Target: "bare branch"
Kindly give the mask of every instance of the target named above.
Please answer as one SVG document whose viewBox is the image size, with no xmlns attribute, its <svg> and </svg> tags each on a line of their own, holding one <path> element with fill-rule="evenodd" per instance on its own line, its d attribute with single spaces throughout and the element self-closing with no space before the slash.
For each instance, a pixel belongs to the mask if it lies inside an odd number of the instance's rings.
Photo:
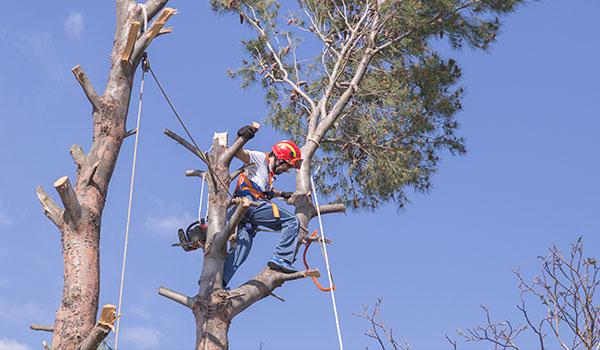
<svg viewBox="0 0 600 350">
<path fill-rule="evenodd" d="M 174 291 L 165 287 L 160 287 L 158 290 L 158 294 L 162 296 L 172 300 L 178 303 L 191 309 L 193 306 L 194 302 L 193 298 L 191 298 L 183 294 Z"/>
<path fill-rule="evenodd" d="M 52 332 L 50 333 L 54 332 L 54 326 L 52 325 L 45 325 L 35 324 L 31 324 L 30 327 L 31 330 L 37 331 Z"/>
<path fill-rule="evenodd" d="M 164 133 L 166 135 L 177 142 L 183 146 L 199 158 L 205 163 L 208 165 L 209 163 L 208 159 L 207 159 L 205 154 L 200 150 L 180 136 L 174 132 L 167 129 L 166 130 L 165 128 Z"/>
<path fill-rule="evenodd" d="M 201 170 L 195 169 L 193 170 L 189 169 L 191 170 L 186 170 L 185 175 L 185 176 L 190 177 L 201 177 L 205 176 L 206 172 Z"/>
<path fill-rule="evenodd" d="M 245 213 L 251 205 L 251 201 L 247 198 L 243 197 L 241 199 L 241 203 L 237 205 L 237 206 L 234 212 L 227 223 L 224 231 L 225 233 L 225 238 L 229 238 L 235 229 L 243 218 Z"/>
<path fill-rule="evenodd" d="M 70 182 L 68 176 L 64 176 L 55 181 L 54 186 L 56 190 L 59 194 L 62 202 L 64 206 L 66 215 L 70 220 L 72 225 L 77 226 L 81 217 L 82 213 L 82 209 L 75 192 L 72 187 Z"/>
<path fill-rule="evenodd" d="M 38 198 L 42 205 L 45 214 L 58 228 L 62 223 L 62 219 L 64 210 L 58 206 L 54 200 L 50 197 L 48 195 L 45 191 L 41 185 L 39 185 L 36 190 Z"/>
<path fill-rule="evenodd" d="M 333 213 L 346 213 L 346 208 L 344 204 L 342 203 L 329 203 L 331 204 L 327 204 L 319 206 L 319 212 L 321 215 Z M 315 216 L 317 215 L 315 212 Z"/>
<path fill-rule="evenodd" d="M 72 69 L 72 72 L 81 86 L 84 91 L 94 110 L 99 110 L 99 97 L 91 82 L 89 80 L 86 74 L 83 70 L 79 64 Z"/>
<path fill-rule="evenodd" d="M 132 129 L 130 130 L 125 132 L 124 136 L 123 137 L 123 138 L 127 138 L 136 134 L 137 133 L 137 129 Z"/>
</svg>

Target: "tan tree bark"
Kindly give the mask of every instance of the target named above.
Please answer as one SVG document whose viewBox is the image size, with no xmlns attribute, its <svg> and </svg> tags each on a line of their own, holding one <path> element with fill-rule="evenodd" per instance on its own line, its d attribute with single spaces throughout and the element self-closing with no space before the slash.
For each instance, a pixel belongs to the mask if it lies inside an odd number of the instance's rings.
<svg viewBox="0 0 600 350">
<path fill-rule="evenodd" d="M 169 0 L 148 0 L 140 6 L 133 0 L 116 0 L 116 27 L 114 43 L 111 55 L 111 66 L 103 95 L 98 94 L 80 66 L 76 66 L 72 71 L 92 106 L 93 142 L 88 153 L 75 144 L 70 151 L 76 166 L 75 187 L 66 176 L 56 180 L 54 186 L 60 197 L 63 209 L 39 185 L 37 192 L 46 216 L 60 229 L 64 264 L 64 283 L 61 304 L 57 311 L 53 331 L 52 348 L 64 350 L 79 349 L 95 349 L 111 330 L 111 324 L 96 323 L 100 285 L 99 275 L 100 263 L 99 258 L 101 221 L 110 182 L 123 140 L 127 135 L 125 127 L 135 73 L 146 49 L 161 30 L 165 23 L 176 11 L 165 7 Z M 145 20 L 149 23 L 147 32 L 141 32 Z"/>
</svg>

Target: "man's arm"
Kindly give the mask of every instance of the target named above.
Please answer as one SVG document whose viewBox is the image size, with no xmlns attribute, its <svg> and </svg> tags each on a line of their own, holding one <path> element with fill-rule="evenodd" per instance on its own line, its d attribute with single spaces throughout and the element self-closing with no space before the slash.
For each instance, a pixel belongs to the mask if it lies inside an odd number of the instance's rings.
<svg viewBox="0 0 600 350">
<path fill-rule="evenodd" d="M 248 151 L 244 150 L 245 149 L 240 149 L 233 155 L 237 158 L 246 164 L 250 163 L 250 157 Z"/>
<path fill-rule="evenodd" d="M 246 140 L 248 140 L 252 139 L 257 131 L 256 127 L 252 125 L 248 125 L 239 129 L 237 133 L 238 137 L 240 137 Z M 246 164 L 250 162 L 250 157 L 248 151 L 244 150 L 245 149 L 241 149 L 235 153 L 234 156 L 239 159 Z"/>
</svg>

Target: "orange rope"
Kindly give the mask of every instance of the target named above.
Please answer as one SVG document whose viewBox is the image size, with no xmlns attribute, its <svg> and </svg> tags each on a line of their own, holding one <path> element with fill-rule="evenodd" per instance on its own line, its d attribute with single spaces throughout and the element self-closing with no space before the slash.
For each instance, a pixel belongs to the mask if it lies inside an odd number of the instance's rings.
<svg viewBox="0 0 600 350">
<path fill-rule="evenodd" d="M 303 255 L 303 260 L 306 270 L 310 269 L 309 265 L 307 261 L 307 255 L 308 249 L 310 246 L 313 240 L 318 236 L 317 231 L 316 229 L 311 235 L 310 238 L 305 245 L 305 249 Z M 335 284 L 331 287 L 327 288 L 322 286 L 315 276 L 311 276 L 312 281 L 314 282 L 318 289 L 325 292 L 329 292 L 336 289 Z"/>
</svg>

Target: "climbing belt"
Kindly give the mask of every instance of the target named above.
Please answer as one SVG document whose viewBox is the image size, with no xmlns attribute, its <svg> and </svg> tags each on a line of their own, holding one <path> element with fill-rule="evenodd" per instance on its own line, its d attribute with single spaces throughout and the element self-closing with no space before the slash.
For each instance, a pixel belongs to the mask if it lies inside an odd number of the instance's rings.
<svg viewBox="0 0 600 350">
<path fill-rule="evenodd" d="M 320 228 L 321 236 L 321 243 L 324 254 L 326 264 L 328 280 L 329 280 L 330 290 L 332 300 L 332 304 L 335 318 L 337 332 L 339 345 L 339 349 L 343 350 L 343 345 L 341 332 L 335 297 L 332 275 L 330 267 L 326 244 L 326 239 L 322 222 L 320 210 L 317 196 L 313 178 L 311 175 L 311 185 L 316 209 Z"/>
</svg>

